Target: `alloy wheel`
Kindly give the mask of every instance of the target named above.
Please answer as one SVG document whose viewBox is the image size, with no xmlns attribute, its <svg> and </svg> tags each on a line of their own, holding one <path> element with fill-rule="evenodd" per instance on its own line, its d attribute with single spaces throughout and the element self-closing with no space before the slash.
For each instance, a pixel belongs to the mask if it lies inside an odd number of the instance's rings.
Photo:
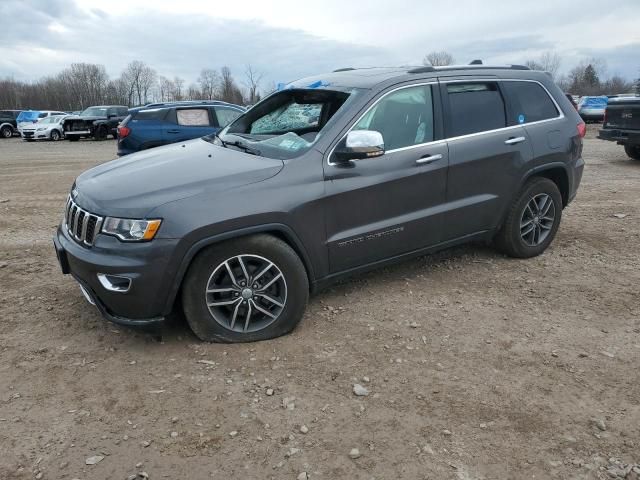
<svg viewBox="0 0 640 480">
<path fill-rule="evenodd" d="M 530 247 L 534 247 L 543 243 L 547 238 L 552 230 L 555 221 L 556 209 L 555 204 L 552 197 L 544 192 L 533 197 L 527 204 L 522 213 L 520 223 L 520 232 L 523 242 Z"/>
<path fill-rule="evenodd" d="M 287 299 L 287 286 L 285 277 L 276 264 L 266 258 L 256 255 L 244 254 L 229 258 L 217 266 L 209 277 L 206 287 L 205 299 L 209 311 L 217 323 L 229 330 L 242 333 L 255 332 L 266 328 L 278 319 L 285 307 Z"/>
</svg>

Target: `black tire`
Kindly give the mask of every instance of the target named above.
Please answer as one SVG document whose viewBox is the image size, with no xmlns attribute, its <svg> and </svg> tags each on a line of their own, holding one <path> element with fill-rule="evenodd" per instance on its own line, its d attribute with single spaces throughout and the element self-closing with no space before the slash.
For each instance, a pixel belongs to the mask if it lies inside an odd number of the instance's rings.
<svg viewBox="0 0 640 480">
<path fill-rule="evenodd" d="M 50 139 L 53 141 L 57 141 L 61 139 L 61 135 L 59 131 L 54 129 L 54 130 L 51 131 L 50 135 Z"/>
<path fill-rule="evenodd" d="M 270 235 L 261 234 L 231 240 L 206 248 L 194 258 L 187 272 L 182 287 L 182 303 L 186 319 L 196 336 L 203 341 L 230 343 L 259 341 L 279 337 L 292 331 L 303 317 L 309 294 L 309 286 L 307 274 L 303 263 L 293 249 L 284 242 Z M 232 264 L 241 255 L 246 265 L 241 268 L 247 271 L 251 281 L 245 290 L 249 290 L 254 277 L 262 267 L 254 267 L 250 264 L 251 258 L 266 260 L 266 264 L 273 264 L 274 268 L 261 278 L 268 284 L 269 276 L 277 277 L 276 272 L 280 272 L 284 281 L 284 305 L 280 307 L 266 303 L 256 296 L 244 301 L 244 292 L 238 298 L 238 291 L 233 292 L 238 301 L 232 305 L 219 307 L 217 320 L 207 304 L 213 300 L 212 293 L 206 293 L 217 272 L 228 275 L 224 269 L 225 261 Z M 260 329 L 253 331 L 237 331 L 244 326 L 245 313 L 237 313 L 241 322 L 236 322 L 235 330 L 230 329 L 229 321 L 224 327 L 221 318 L 228 314 L 227 320 L 232 316 L 232 312 L 247 312 L 246 304 L 279 310 L 275 319 L 271 319 L 254 308 L 253 313 L 257 316 L 255 324 L 249 313 L 250 325 Z M 244 277 L 241 270 L 236 269 L 234 275 L 239 283 Z M 259 327 L 261 321 L 265 323 L 265 327 Z"/>
<path fill-rule="evenodd" d="M 631 159 L 640 161 L 640 145 L 626 145 L 624 146 L 625 152 Z"/>
<path fill-rule="evenodd" d="M 508 211 L 503 225 L 495 239 L 496 246 L 507 255 L 517 258 L 529 258 L 539 255 L 544 252 L 554 239 L 560 223 L 562 214 L 562 197 L 557 185 L 551 180 L 541 177 L 534 177 L 526 183 Z M 530 202 L 537 202 L 548 197 L 552 202 L 547 212 L 541 216 L 538 212 L 533 213 L 534 208 L 530 207 Z M 549 222 L 546 215 L 553 209 L 553 221 Z M 529 226 L 533 227 L 533 233 L 529 233 Z M 535 233 L 539 231 L 537 239 Z M 527 223 L 530 219 L 532 223 Z"/>
<path fill-rule="evenodd" d="M 94 140 L 99 141 L 105 140 L 108 134 L 107 129 L 104 125 L 97 127 L 94 133 Z"/>
<path fill-rule="evenodd" d="M 5 125 L 0 130 L 0 137 L 5 138 L 11 138 L 13 135 L 13 130 L 11 126 Z"/>
<path fill-rule="evenodd" d="M 74 142 L 78 141 L 79 139 L 79 137 L 75 135 L 66 137 L 69 141 Z"/>
</svg>

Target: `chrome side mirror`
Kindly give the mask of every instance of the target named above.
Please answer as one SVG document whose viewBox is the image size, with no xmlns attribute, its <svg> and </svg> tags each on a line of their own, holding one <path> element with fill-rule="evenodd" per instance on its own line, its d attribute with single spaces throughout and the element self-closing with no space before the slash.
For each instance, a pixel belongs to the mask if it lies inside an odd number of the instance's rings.
<svg viewBox="0 0 640 480">
<path fill-rule="evenodd" d="M 344 163 L 352 160 L 378 157 L 384 154 L 384 140 L 381 132 L 370 130 L 355 130 L 349 132 L 345 138 L 340 142 L 334 151 L 334 160 L 339 163 Z"/>
</svg>

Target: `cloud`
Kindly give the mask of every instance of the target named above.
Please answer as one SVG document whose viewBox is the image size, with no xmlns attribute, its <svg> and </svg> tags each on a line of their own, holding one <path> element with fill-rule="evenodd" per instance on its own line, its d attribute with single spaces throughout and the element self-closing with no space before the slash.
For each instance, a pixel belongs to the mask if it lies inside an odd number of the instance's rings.
<svg viewBox="0 0 640 480">
<path fill-rule="evenodd" d="M 474 1 L 459 0 L 455 7 L 445 8 L 425 0 L 408 0 L 401 4 L 380 0 L 369 0 L 366 5 L 340 0 L 326 0 L 321 4 L 301 9 L 299 1 L 287 0 L 249 5 L 221 4 L 205 12 L 201 1 L 162 2 L 158 0 L 139 0 L 129 5 L 80 2 L 72 0 L 0 0 L 0 43 L 4 46 L 0 59 L 0 77 L 11 76 L 20 79 L 33 79 L 56 73 L 73 62 L 103 63 L 112 77 L 116 77 L 131 60 L 143 60 L 165 77 L 182 76 L 189 83 L 195 80 L 202 68 L 217 68 L 227 65 L 240 80 L 246 64 L 265 74 L 264 83 L 286 81 L 346 66 L 406 65 L 419 63 L 428 51 L 445 49 L 451 51 L 459 62 L 467 62 L 475 58 L 497 63 L 521 63 L 547 50 L 556 50 L 563 58 L 562 69 L 567 70 L 584 58 L 602 56 L 607 58 L 610 71 L 631 78 L 638 73 L 640 36 L 635 21 L 640 15 L 640 3 L 636 0 L 618 0 L 615 9 L 603 8 L 601 0 L 584 0 L 580 8 L 550 0 L 515 4 L 497 0 Z"/>
</svg>

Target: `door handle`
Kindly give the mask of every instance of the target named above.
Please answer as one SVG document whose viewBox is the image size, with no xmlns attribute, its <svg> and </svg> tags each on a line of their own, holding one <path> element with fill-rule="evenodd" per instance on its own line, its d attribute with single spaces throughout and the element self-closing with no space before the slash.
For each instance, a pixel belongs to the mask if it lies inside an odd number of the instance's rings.
<svg viewBox="0 0 640 480">
<path fill-rule="evenodd" d="M 520 137 L 512 137 L 508 139 L 504 142 L 507 145 L 513 145 L 526 141 L 526 137 L 522 136 Z"/>
<path fill-rule="evenodd" d="M 431 154 L 426 154 L 416 160 L 416 164 L 429 164 L 442 159 L 444 155 L 440 154 L 430 155 Z"/>
<path fill-rule="evenodd" d="M 180 133 L 180 130 L 175 129 L 173 130 L 168 130 L 167 133 L 170 133 L 175 134 Z"/>
</svg>

